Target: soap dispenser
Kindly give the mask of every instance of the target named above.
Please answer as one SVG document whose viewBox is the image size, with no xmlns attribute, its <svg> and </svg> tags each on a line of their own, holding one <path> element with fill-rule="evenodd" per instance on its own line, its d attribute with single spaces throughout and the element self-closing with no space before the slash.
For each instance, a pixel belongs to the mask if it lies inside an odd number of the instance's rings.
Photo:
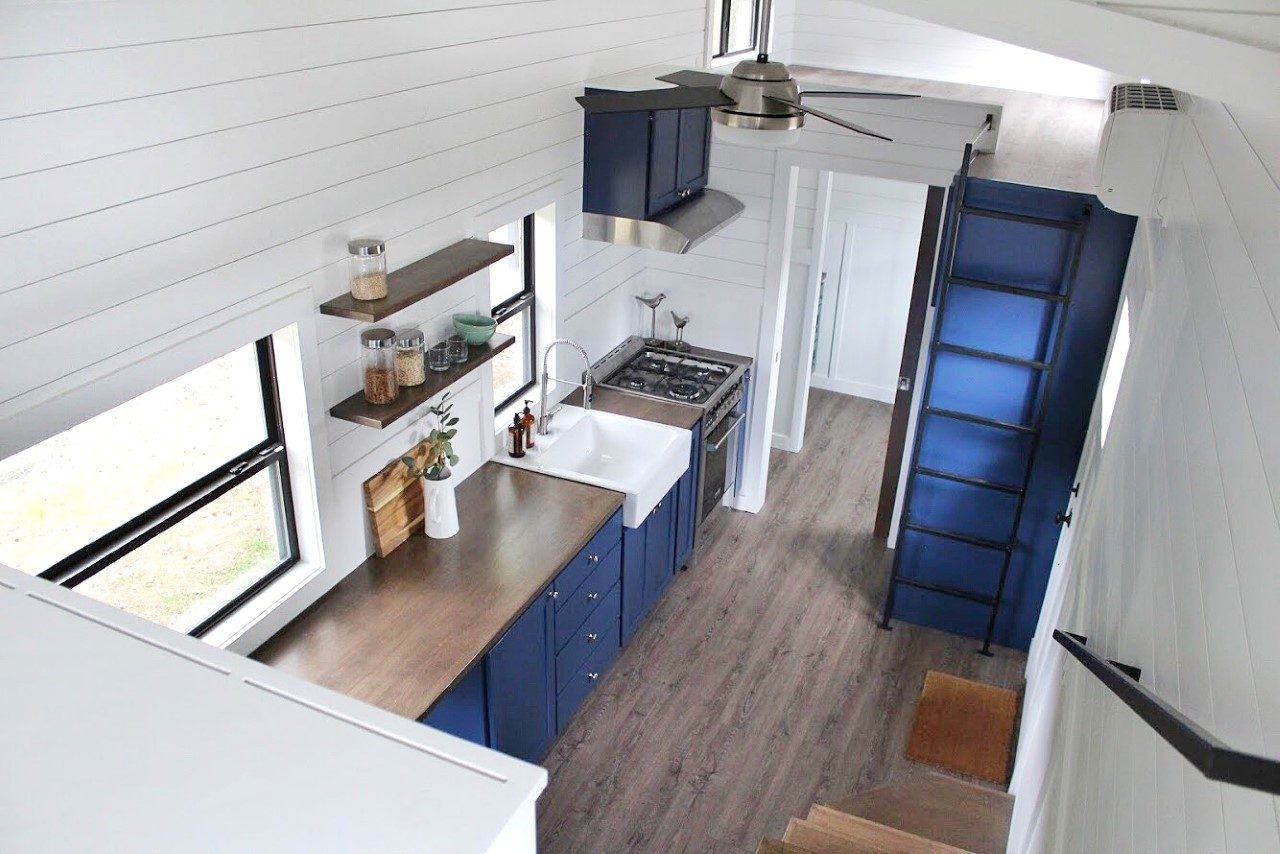
<svg viewBox="0 0 1280 854">
<path fill-rule="evenodd" d="M 521 422 L 525 431 L 524 441 L 526 450 L 535 447 L 535 436 L 536 418 L 532 413 L 530 408 L 532 401 L 526 398 L 521 418 Z"/>
<path fill-rule="evenodd" d="M 514 458 L 522 458 L 525 454 L 525 428 L 520 414 L 513 414 L 513 424 L 508 429 L 507 453 Z"/>
</svg>

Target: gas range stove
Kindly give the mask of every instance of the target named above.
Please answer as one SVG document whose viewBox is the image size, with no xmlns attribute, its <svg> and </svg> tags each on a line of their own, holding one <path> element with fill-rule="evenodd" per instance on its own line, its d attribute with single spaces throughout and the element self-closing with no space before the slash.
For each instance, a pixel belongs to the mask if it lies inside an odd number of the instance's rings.
<svg viewBox="0 0 1280 854">
<path fill-rule="evenodd" d="M 602 384 L 624 390 L 665 398 L 681 403 L 698 404 L 706 402 L 733 372 L 735 366 L 654 348 L 645 348 L 630 359 Z"/>
<path fill-rule="evenodd" d="M 731 354 L 694 347 L 678 350 L 648 343 L 643 339 L 633 336 L 592 366 L 598 385 L 630 393 L 698 407 L 704 410 L 704 427 L 709 430 L 732 411 L 742 396 L 742 378 L 752 360 Z"/>
</svg>

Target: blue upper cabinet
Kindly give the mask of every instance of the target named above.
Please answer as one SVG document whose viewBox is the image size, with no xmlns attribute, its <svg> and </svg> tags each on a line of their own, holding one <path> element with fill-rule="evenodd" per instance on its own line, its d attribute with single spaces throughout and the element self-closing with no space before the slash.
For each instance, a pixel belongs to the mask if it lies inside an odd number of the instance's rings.
<svg viewBox="0 0 1280 854">
<path fill-rule="evenodd" d="M 552 601 L 549 590 L 539 596 L 508 630 L 488 654 L 484 667 L 489 696 L 488 703 L 490 746 L 507 754 L 531 762 L 538 762 L 555 735 L 554 694 L 551 683 L 552 665 Z"/>
<path fill-rule="evenodd" d="M 709 110 L 704 108 L 643 112 L 585 114 L 583 210 L 587 212 L 641 219 L 653 217 L 706 186 L 711 135 Z"/>
</svg>

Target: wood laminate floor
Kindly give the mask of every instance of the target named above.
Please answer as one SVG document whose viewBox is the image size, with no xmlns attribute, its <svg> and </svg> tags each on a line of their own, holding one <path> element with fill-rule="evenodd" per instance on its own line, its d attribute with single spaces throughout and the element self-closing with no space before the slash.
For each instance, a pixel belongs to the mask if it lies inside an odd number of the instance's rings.
<svg viewBox="0 0 1280 854">
<path fill-rule="evenodd" d="M 997 648 L 994 659 L 976 655 L 977 642 L 903 624 L 886 633 L 874 624 L 889 569 L 889 552 L 871 534 L 890 416 L 889 405 L 816 390 L 811 393 L 806 441 L 802 453 L 772 452 L 767 504 L 759 514 L 722 511 L 705 528 L 696 566 L 681 573 L 545 760 L 552 781 L 539 802 L 539 849 L 546 852 L 751 852 L 764 835 L 781 836 L 790 816 L 806 814 L 811 801 L 831 801 L 913 767 L 902 755 L 925 674 L 931 668 L 1020 689 L 1025 655 Z"/>
</svg>

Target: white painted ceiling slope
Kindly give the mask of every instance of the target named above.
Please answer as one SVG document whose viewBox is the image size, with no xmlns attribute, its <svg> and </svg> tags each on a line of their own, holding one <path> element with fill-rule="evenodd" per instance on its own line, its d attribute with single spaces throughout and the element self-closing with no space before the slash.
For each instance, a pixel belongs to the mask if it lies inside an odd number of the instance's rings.
<svg viewBox="0 0 1280 854">
<path fill-rule="evenodd" d="M 1168 0 L 1158 3 L 1144 2 L 1140 0 L 1074 0 L 1079 2 L 1196 32 L 1212 35 L 1242 44 L 1280 51 L 1280 3 L 1275 0 Z"/>
<path fill-rule="evenodd" d="M 1280 77 L 1280 51 L 1276 47 L 1279 9 L 1276 0 L 1166 0 L 1162 3 L 1098 2 L 1091 0 L 943 0 L 859 0 L 871 6 L 1095 66 L 1136 79 L 1142 77 L 1198 95 L 1259 111 L 1274 112 Z"/>
</svg>

